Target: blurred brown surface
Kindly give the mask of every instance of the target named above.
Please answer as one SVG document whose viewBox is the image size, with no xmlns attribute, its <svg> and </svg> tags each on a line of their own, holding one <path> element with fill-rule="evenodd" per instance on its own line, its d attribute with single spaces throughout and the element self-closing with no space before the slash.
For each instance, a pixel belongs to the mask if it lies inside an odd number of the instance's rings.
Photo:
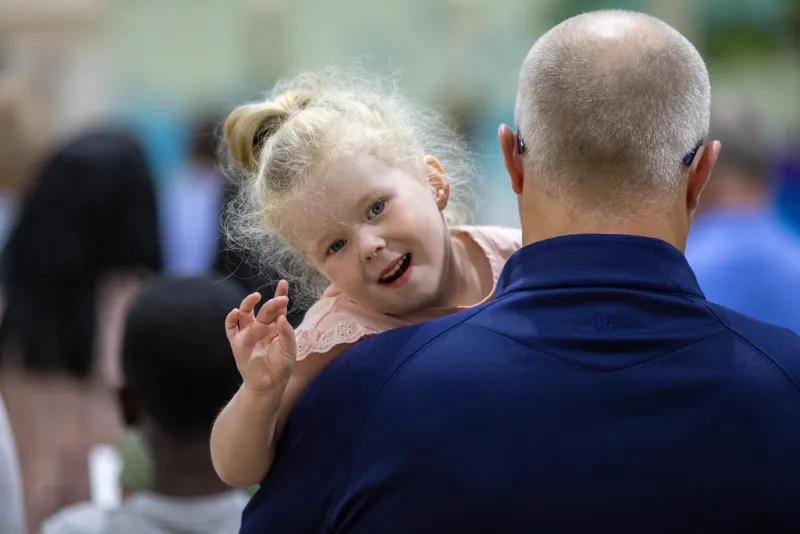
<svg viewBox="0 0 800 534">
<path fill-rule="evenodd" d="M 33 374 L 13 364 L 13 352 L 4 356 L 0 372 L 0 390 L 7 408 L 18 451 L 24 488 L 27 522 L 31 534 L 35 534 L 43 520 L 64 506 L 90 498 L 88 463 L 88 453 L 92 445 L 99 443 L 116 443 L 122 434 L 122 424 L 117 409 L 115 388 L 118 384 L 117 357 L 125 307 L 139 286 L 140 276 L 119 276 L 105 282 L 99 303 L 97 353 L 94 376 L 88 380 L 80 380 L 69 376 Z"/>
<path fill-rule="evenodd" d="M 23 480 L 27 521 L 31 532 L 35 533 L 43 520 L 63 506 L 89 498 L 88 451 L 94 443 L 114 443 L 122 433 L 112 390 L 100 381 L 82 381 L 66 376 L 39 376 L 6 365 L 0 371 L 0 392 L 4 398 L 16 441 Z"/>
</svg>

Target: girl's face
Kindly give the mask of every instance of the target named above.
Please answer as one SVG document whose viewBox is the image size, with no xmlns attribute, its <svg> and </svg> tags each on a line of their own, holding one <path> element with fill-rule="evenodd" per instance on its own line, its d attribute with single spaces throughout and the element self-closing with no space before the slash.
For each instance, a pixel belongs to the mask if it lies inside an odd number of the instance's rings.
<svg viewBox="0 0 800 534">
<path fill-rule="evenodd" d="M 448 231 L 441 215 L 449 196 L 448 178 L 434 157 L 425 157 L 427 175 L 418 176 L 402 168 L 390 166 L 377 157 L 366 153 L 340 159 L 324 169 L 307 190 L 290 201 L 283 212 L 283 226 L 291 229 L 291 240 L 302 252 L 310 265 L 362 307 L 379 313 L 402 314 L 414 312 L 437 304 L 442 294 L 451 253 Z"/>
</svg>

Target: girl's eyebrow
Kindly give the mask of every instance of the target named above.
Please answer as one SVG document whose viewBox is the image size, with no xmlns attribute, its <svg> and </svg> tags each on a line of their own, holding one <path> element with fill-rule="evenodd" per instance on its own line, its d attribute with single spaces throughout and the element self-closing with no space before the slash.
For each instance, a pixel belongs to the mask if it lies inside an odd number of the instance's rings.
<svg viewBox="0 0 800 534">
<path fill-rule="evenodd" d="M 347 223 L 343 221 L 338 221 L 334 223 L 328 223 L 328 229 L 314 242 L 314 250 L 326 250 L 329 245 L 336 239 L 344 239 L 336 236 L 342 233 L 341 229 L 347 225 Z M 336 225 L 337 229 L 332 229 L 334 224 Z"/>
<path fill-rule="evenodd" d="M 347 207 L 347 211 L 358 212 L 370 201 L 390 193 L 388 189 L 380 188 L 372 188 L 362 194 L 353 202 Z M 328 246 L 334 239 L 337 231 L 327 231 L 316 240 L 314 247 L 316 250 Z M 346 226 L 347 222 L 339 220 L 336 224 L 341 227 Z M 343 210 L 338 212 L 340 215 L 346 212 Z"/>
<path fill-rule="evenodd" d="M 315 243 L 314 250 L 324 250 L 335 240 L 334 237 L 335 234 L 332 232 L 326 232 L 325 234 L 321 235 L 319 239 Z"/>
<path fill-rule="evenodd" d="M 354 205 L 359 207 L 367 203 L 368 200 L 381 194 L 379 190 L 374 190 L 374 189 L 366 192 L 359 197 Z"/>
</svg>

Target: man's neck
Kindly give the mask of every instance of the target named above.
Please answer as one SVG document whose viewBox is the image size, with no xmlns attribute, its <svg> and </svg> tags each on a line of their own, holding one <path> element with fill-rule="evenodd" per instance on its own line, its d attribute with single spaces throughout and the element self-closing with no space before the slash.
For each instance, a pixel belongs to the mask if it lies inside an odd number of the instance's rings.
<svg viewBox="0 0 800 534">
<path fill-rule="evenodd" d="M 151 491 L 162 495 L 174 497 L 198 497 L 219 494 L 232 489 L 221 481 L 214 470 L 207 440 L 197 439 L 191 440 L 174 438 L 157 429 L 146 429 L 143 433 L 149 449 L 153 467 L 153 480 Z"/>
<path fill-rule="evenodd" d="M 550 203 L 521 209 L 522 235 L 524 245 L 561 236 L 583 234 L 616 234 L 648 237 L 665 241 L 681 251 L 685 250 L 689 227 L 689 223 L 685 213 L 681 213 L 680 207 L 670 210 L 643 210 L 618 216 L 594 214 L 578 208 L 566 209 L 552 200 Z"/>
</svg>

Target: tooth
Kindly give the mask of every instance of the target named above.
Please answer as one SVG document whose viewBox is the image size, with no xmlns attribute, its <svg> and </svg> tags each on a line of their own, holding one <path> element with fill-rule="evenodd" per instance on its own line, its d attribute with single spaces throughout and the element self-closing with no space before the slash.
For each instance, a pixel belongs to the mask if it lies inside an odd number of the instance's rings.
<svg viewBox="0 0 800 534">
<path fill-rule="evenodd" d="M 381 277 L 382 280 L 387 280 L 391 278 L 396 275 L 399 270 L 407 264 L 408 255 L 403 255 L 398 261 L 390 271 Z"/>
</svg>

